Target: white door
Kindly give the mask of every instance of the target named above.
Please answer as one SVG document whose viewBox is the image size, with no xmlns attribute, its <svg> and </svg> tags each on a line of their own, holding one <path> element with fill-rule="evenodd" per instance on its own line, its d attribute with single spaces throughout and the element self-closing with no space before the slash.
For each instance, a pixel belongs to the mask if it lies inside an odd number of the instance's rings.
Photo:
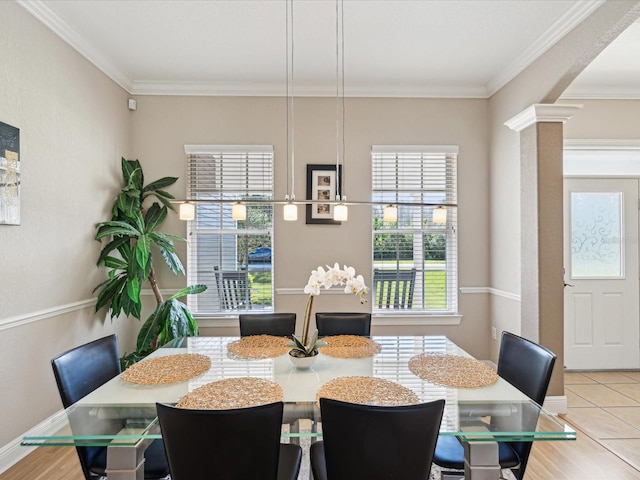
<svg viewBox="0 0 640 480">
<path fill-rule="evenodd" d="M 565 315 L 564 324 L 565 368 L 578 370 L 593 369 L 627 369 L 640 367 L 639 327 L 640 323 L 638 245 L 638 224 L 639 190 L 637 179 L 591 179 L 564 178 L 564 217 Z"/>
</svg>

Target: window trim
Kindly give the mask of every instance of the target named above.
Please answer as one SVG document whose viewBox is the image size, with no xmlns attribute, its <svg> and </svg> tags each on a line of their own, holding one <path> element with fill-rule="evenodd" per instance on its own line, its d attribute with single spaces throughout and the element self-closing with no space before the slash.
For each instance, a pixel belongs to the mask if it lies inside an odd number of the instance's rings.
<svg viewBox="0 0 640 480">
<path fill-rule="evenodd" d="M 271 195 L 275 195 L 275 155 L 273 145 L 217 145 L 209 144 L 205 145 L 185 144 L 184 148 L 188 170 L 189 157 L 193 155 L 207 155 L 216 156 L 247 154 L 271 155 L 271 168 L 272 172 Z M 249 312 L 252 310 L 225 311 L 221 310 L 202 312 L 191 311 L 198 324 L 203 320 L 210 319 L 222 320 L 217 326 L 225 326 L 229 319 L 236 318 L 241 313 Z M 237 230 L 221 229 L 193 228 L 189 227 L 197 225 L 196 220 L 186 222 L 187 236 L 188 240 L 190 232 L 210 233 L 214 231 L 219 234 L 240 236 Z M 270 308 L 262 309 L 256 309 L 256 312 L 261 311 L 266 313 L 275 311 L 275 284 L 273 276 L 273 262 L 272 264 L 272 273 L 271 288 L 272 302 Z M 186 263 L 189 270 L 189 261 L 192 256 L 192 243 L 187 241 L 186 252 L 187 258 Z M 274 241 L 274 230 L 273 223 L 275 219 L 272 209 L 271 227 L 269 230 L 272 246 Z M 186 181 L 186 189 L 188 198 L 192 186 L 189 172 L 187 172 Z M 209 289 L 215 292 L 216 286 L 215 282 L 209 285 Z M 242 230 L 241 233 L 256 233 L 256 230 Z M 187 296 L 187 301 L 190 307 L 192 299 Z M 187 282 L 189 282 L 189 271 L 187 270 Z"/>
<path fill-rule="evenodd" d="M 405 319 L 404 324 L 411 325 L 437 324 L 444 325 L 455 325 L 460 323 L 462 317 L 459 313 L 460 306 L 459 283 L 459 262 L 458 251 L 459 247 L 457 233 L 458 226 L 457 207 L 451 205 L 447 208 L 456 208 L 455 223 L 446 226 L 446 238 L 447 250 L 452 249 L 455 257 L 454 264 L 445 271 L 454 273 L 454 275 L 447 275 L 446 285 L 447 297 L 447 310 L 405 309 L 378 309 L 372 304 L 373 318 L 379 318 L 378 325 L 397 325 L 398 319 Z M 416 154 L 414 155 L 433 155 L 454 156 L 455 168 L 452 175 L 455 181 L 452 189 L 445 188 L 445 195 L 453 194 L 455 200 L 457 196 L 457 174 L 459 147 L 455 145 L 372 145 L 371 149 L 372 175 L 372 195 L 385 193 L 381 190 L 376 190 L 373 184 L 373 164 L 375 156 Z M 374 229 L 372 223 L 371 236 L 372 243 L 376 234 L 384 231 Z M 372 254 L 372 264 L 376 263 Z M 428 317 L 419 320 L 415 317 Z M 418 230 L 424 234 L 426 230 Z M 390 317 L 395 319 L 389 322 Z M 444 205 L 448 205 L 445 200 Z M 451 310 L 448 309 L 451 304 Z"/>
</svg>

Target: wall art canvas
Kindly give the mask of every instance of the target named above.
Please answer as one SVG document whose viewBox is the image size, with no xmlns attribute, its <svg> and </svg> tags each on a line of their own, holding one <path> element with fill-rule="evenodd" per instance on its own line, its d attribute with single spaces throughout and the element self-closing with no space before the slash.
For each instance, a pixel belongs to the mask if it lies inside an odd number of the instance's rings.
<svg viewBox="0 0 640 480">
<path fill-rule="evenodd" d="M 0 122 L 0 224 L 11 225 L 20 225 L 20 166 L 19 129 L 10 125 Z"/>
</svg>

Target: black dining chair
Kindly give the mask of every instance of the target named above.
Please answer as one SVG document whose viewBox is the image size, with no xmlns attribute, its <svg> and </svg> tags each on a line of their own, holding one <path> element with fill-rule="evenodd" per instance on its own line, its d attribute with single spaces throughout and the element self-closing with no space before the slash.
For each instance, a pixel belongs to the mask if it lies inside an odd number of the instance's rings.
<svg viewBox="0 0 640 480">
<path fill-rule="evenodd" d="M 292 337 L 295 332 L 296 320 L 296 313 L 263 313 L 259 314 L 239 314 L 240 337 L 255 335 L 267 335 Z"/>
<path fill-rule="evenodd" d="M 316 325 L 319 337 L 338 335 L 347 335 L 370 336 L 371 313 L 328 312 L 316 312 Z"/>
<path fill-rule="evenodd" d="M 67 408 L 119 374 L 120 372 L 119 352 L 116 335 L 110 335 L 72 349 L 58 356 L 51 360 L 54 374 L 63 406 Z M 76 447 L 85 480 L 93 480 L 106 475 L 107 447 L 99 446 Z M 145 451 L 144 475 L 145 479 L 159 479 L 165 477 L 170 473 L 164 452 L 164 447 L 161 440 L 154 440 Z M 124 424 L 124 420 L 119 420 L 104 421 Z M 86 418 L 95 425 L 96 419 Z M 81 423 L 76 423 L 75 427 L 82 429 Z M 74 431 L 74 423 L 70 426 Z"/>
<path fill-rule="evenodd" d="M 425 480 L 429 478 L 434 450 L 442 418 L 445 401 L 441 400 L 421 404 L 397 406 L 379 406 L 351 403 L 325 398 L 320 398 L 323 440 L 310 444 L 310 458 L 312 475 L 314 480 L 380 480 L 384 479 Z"/>
<path fill-rule="evenodd" d="M 190 480 L 209 479 L 242 480 L 256 479 L 267 480 L 297 480 L 302 456 L 301 449 L 298 445 L 280 443 L 283 408 L 282 401 L 253 407 L 221 410 L 203 410 L 183 409 L 168 405 L 157 403 L 157 412 L 171 473 L 171 480 Z"/>
<path fill-rule="evenodd" d="M 498 375 L 507 381 L 539 405 L 543 404 L 552 373 L 556 358 L 555 354 L 546 348 L 526 339 L 506 331 L 502 334 L 497 371 Z M 518 480 L 523 478 L 531 448 L 533 442 L 499 442 L 499 464 L 502 469 L 510 469 Z M 456 437 L 448 436 L 439 436 L 434 456 L 434 463 L 445 469 L 456 470 L 464 470 L 464 452 L 463 447 Z M 537 420 L 537 418 L 523 419 L 534 428 Z M 447 471 L 448 478 L 453 478 L 453 474 Z"/>
</svg>

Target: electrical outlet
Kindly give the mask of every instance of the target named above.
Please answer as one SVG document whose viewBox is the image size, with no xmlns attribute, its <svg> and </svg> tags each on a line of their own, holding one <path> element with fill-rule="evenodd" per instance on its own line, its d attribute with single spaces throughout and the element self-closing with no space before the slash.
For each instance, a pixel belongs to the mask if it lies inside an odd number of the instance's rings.
<svg viewBox="0 0 640 480">
<path fill-rule="evenodd" d="M 496 340 L 497 338 L 497 331 L 495 327 L 491 327 L 491 335 L 493 340 Z"/>
</svg>

